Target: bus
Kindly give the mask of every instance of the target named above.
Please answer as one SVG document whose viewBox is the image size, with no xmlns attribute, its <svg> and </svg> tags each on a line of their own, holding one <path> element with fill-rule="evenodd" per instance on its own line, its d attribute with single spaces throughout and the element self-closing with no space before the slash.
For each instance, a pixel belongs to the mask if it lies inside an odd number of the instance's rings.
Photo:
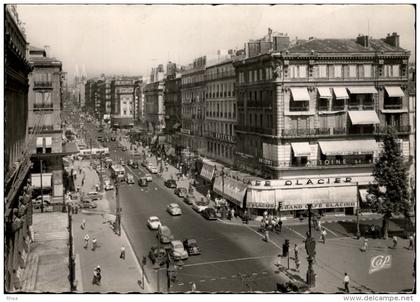
<svg viewBox="0 0 420 302">
<path fill-rule="evenodd" d="M 115 180 L 120 182 L 125 180 L 125 170 L 123 166 L 118 164 L 111 166 L 111 170 L 112 176 Z"/>
<path fill-rule="evenodd" d="M 89 149 L 81 149 L 79 153 L 79 156 L 84 157 L 90 156 L 91 155 L 95 156 L 101 154 L 101 153 L 105 156 L 109 156 L 109 148 L 91 148 L 93 149 L 87 148 Z"/>
</svg>

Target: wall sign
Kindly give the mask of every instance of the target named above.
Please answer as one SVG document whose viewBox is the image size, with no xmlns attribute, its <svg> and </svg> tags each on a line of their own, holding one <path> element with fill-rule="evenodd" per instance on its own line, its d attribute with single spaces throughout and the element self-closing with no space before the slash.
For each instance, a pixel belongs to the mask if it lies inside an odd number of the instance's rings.
<svg viewBox="0 0 420 302">
<path fill-rule="evenodd" d="M 308 206 L 308 203 L 312 205 L 312 209 L 320 209 L 337 208 L 356 207 L 356 202 L 332 202 L 328 201 L 324 202 L 315 202 L 313 203 L 309 201 L 307 203 L 303 204 L 293 204 L 289 205 L 285 204 L 282 204 L 280 208 L 281 211 L 305 210 L 307 210 Z"/>
<path fill-rule="evenodd" d="M 302 186 L 318 184 L 330 184 L 347 183 L 351 183 L 352 179 L 351 177 L 337 177 L 333 178 L 317 178 L 299 179 L 295 179 L 285 180 L 284 183 L 285 186 Z"/>
</svg>

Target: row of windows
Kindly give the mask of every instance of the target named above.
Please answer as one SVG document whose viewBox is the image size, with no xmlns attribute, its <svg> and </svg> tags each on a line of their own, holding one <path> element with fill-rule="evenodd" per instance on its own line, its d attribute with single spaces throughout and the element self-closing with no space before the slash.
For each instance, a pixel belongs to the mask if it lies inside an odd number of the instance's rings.
<svg viewBox="0 0 420 302">
<path fill-rule="evenodd" d="M 233 81 L 229 81 L 231 82 L 219 83 L 215 84 L 217 83 L 208 84 L 206 88 L 207 88 L 206 97 L 208 98 L 229 97 L 234 97 L 235 95 L 235 82 Z"/>
<path fill-rule="evenodd" d="M 207 102 L 206 115 L 207 117 L 211 117 L 232 118 L 236 118 L 236 104 L 231 102 L 228 103 L 224 102 Z"/>
<path fill-rule="evenodd" d="M 212 132 L 224 134 L 228 135 L 233 136 L 234 130 L 234 126 L 232 123 L 228 123 L 212 122 L 209 121 L 205 126 L 205 130 L 208 132 Z"/>
<path fill-rule="evenodd" d="M 196 74 L 194 75 L 182 77 L 181 82 L 182 80 L 182 85 L 191 84 L 201 82 L 203 82 L 205 77 L 204 74 Z"/>
<path fill-rule="evenodd" d="M 53 108 L 53 105 L 51 92 L 35 92 L 35 101 L 33 105 L 35 109 L 48 108 Z"/>
<path fill-rule="evenodd" d="M 273 75 L 272 74 L 272 68 L 270 67 L 266 67 L 265 69 L 261 69 L 251 70 L 248 71 L 248 82 L 251 82 L 249 83 L 265 80 L 271 80 Z M 239 77 L 238 79 L 239 83 L 243 83 L 247 81 L 245 79 L 245 75 L 244 71 L 239 73 Z"/>
<path fill-rule="evenodd" d="M 208 141 L 207 144 L 207 148 L 209 152 L 210 153 L 216 155 L 214 156 L 218 156 L 226 158 L 233 158 L 234 156 L 234 147 L 229 146 L 225 146 L 222 144 L 214 142 Z"/>
<path fill-rule="evenodd" d="M 246 125 L 250 127 L 255 127 L 271 129 L 273 126 L 273 114 L 253 113 L 248 113 L 246 116 L 244 112 L 240 112 L 239 115 L 239 119 L 238 124 L 242 125 Z M 245 117 L 247 117 L 247 120 L 245 120 Z"/>
<path fill-rule="evenodd" d="M 214 79 L 220 77 L 232 76 L 233 77 L 235 76 L 235 72 L 234 68 L 232 64 L 230 64 L 225 66 L 211 67 L 206 70 L 206 78 L 209 80 Z"/>
<path fill-rule="evenodd" d="M 273 91 L 271 90 L 251 90 L 249 91 L 243 91 L 239 93 L 239 100 L 237 101 L 241 102 L 245 101 L 252 102 L 252 101 L 261 102 L 261 101 L 267 104 L 267 105 L 271 105 L 273 98 Z"/>
</svg>

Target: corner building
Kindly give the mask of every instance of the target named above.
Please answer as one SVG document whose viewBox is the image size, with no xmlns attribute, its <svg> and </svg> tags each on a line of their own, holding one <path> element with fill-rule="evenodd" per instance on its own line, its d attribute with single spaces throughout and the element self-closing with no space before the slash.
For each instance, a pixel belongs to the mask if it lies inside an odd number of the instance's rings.
<svg viewBox="0 0 420 302">
<path fill-rule="evenodd" d="M 353 214 L 359 203 L 363 209 L 367 186 L 373 180 L 372 169 L 381 149 L 381 138 L 387 126 L 391 126 L 397 133 L 404 157 L 408 160 L 409 156 L 408 79 L 408 61 L 410 53 L 399 46 L 399 36 L 395 32 L 383 39 L 374 39 L 362 35 L 354 39 L 313 39 L 291 45 L 284 38 L 281 49 L 234 62 L 237 78 L 238 124 L 236 128 L 237 145 L 236 164 L 241 169 L 262 177 L 267 180 L 252 182 L 248 187 L 244 206 L 252 213 L 260 214 L 264 209 L 279 210 L 282 216 L 297 216 L 306 209 L 308 203 L 324 214 Z"/>
</svg>

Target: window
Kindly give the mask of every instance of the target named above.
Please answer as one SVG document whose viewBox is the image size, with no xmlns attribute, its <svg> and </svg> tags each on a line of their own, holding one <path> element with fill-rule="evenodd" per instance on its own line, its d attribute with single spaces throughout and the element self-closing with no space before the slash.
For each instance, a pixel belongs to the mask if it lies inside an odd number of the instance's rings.
<svg viewBox="0 0 420 302">
<path fill-rule="evenodd" d="M 263 75 L 262 74 L 263 70 L 261 69 L 259 69 L 259 80 L 263 80 Z"/>
<path fill-rule="evenodd" d="M 342 76 L 342 65 L 334 65 L 334 77 L 337 78 L 341 78 Z"/>
<path fill-rule="evenodd" d="M 254 70 L 254 81 L 258 81 L 258 71 L 256 70 Z"/>
<path fill-rule="evenodd" d="M 392 76 L 395 77 L 399 77 L 400 75 L 400 70 L 399 65 L 392 65 Z"/>
<path fill-rule="evenodd" d="M 298 77 L 297 72 L 298 68 L 297 70 L 297 66 L 293 65 L 290 65 L 289 68 L 289 73 L 291 78 L 296 78 Z"/>
<path fill-rule="evenodd" d="M 302 78 L 308 77 L 307 76 L 307 66 L 305 65 L 300 65 L 299 68 L 299 76 L 297 77 Z"/>
<path fill-rule="evenodd" d="M 252 81 L 252 76 L 253 74 L 251 69 L 249 72 L 249 77 L 248 82 L 252 82 L 253 80 Z"/>
<path fill-rule="evenodd" d="M 354 78 L 358 77 L 357 76 L 357 71 L 356 73 L 357 67 L 356 65 L 349 65 L 349 77 Z"/>
<path fill-rule="evenodd" d="M 363 66 L 363 70 L 364 76 L 365 78 L 369 78 L 372 77 L 372 66 L 370 64 L 366 64 L 364 65 Z"/>
<path fill-rule="evenodd" d="M 320 78 L 326 78 L 327 76 L 327 65 L 318 65 L 318 73 Z"/>
</svg>

